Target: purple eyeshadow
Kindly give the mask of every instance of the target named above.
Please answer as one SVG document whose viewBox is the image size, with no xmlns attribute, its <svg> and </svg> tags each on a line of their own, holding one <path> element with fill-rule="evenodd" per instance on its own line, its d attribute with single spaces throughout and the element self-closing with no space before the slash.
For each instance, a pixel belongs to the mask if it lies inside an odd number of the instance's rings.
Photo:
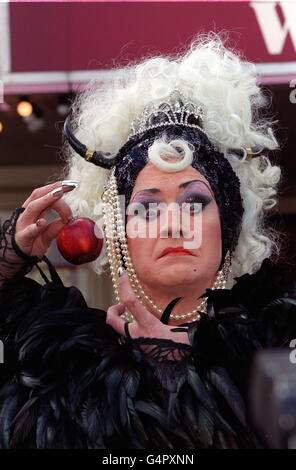
<svg viewBox="0 0 296 470">
<path fill-rule="evenodd" d="M 180 206 L 184 203 L 191 203 L 189 202 L 198 203 L 202 203 L 203 205 L 203 210 L 213 199 L 209 194 L 207 191 L 198 191 L 197 189 L 191 188 L 192 189 L 185 190 L 179 197 L 177 201 Z"/>
<path fill-rule="evenodd" d="M 178 197 L 176 202 L 180 205 L 187 202 L 195 202 L 202 203 L 204 207 L 203 208 L 207 205 L 214 199 L 209 189 L 206 184 L 201 181 L 191 181 L 186 188 Z M 143 190 L 144 191 L 137 193 L 131 202 L 131 205 L 136 204 L 141 204 L 147 208 L 150 204 L 160 204 L 164 202 L 159 198 L 157 198 Z"/>
</svg>

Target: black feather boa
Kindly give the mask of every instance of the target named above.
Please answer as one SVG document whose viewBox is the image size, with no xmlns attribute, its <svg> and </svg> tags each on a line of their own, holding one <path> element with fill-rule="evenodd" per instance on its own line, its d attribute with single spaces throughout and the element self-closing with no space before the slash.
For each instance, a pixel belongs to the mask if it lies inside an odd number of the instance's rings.
<svg viewBox="0 0 296 470">
<path fill-rule="evenodd" d="M 121 342 L 118 334 L 105 323 L 105 312 L 87 307 L 82 294 L 74 287 L 66 288 L 56 280 L 42 286 L 29 279 L 7 281 L 1 291 L 1 313 L 0 338 L 4 343 L 4 364 L 0 364 L 0 448 L 80 448 L 113 449 L 117 448 L 182 449 L 217 448 L 255 448 L 263 447 L 249 423 L 248 412 L 248 374 L 254 352 L 263 348 L 287 346 L 292 338 L 296 338 L 296 285 L 284 283 L 280 269 L 266 258 L 257 274 L 241 276 L 231 290 L 208 290 L 208 314 L 203 314 L 200 321 L 189 325 L 189 336 L 192 347 L 186 347 L 172 341 L 149 340 L 158 354 L 144 353 L 141 347 L 147 340 L 143 339 Z M 167 350 L 180 352 L 180 360 L 166 360 Z"/>
</svg>

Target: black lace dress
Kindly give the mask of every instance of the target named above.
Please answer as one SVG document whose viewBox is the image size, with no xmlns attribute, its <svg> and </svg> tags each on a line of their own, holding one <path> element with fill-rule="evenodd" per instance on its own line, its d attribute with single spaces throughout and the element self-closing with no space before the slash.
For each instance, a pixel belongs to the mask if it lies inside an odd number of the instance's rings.
<svg viewBox="0 0 296 470">
<path fill-rule="evenodd" d="M 4 363 L 0 365 L 0 448 L 12 448 L 168 449 L 235 448 L 259 448 L 263 446 L 250 423 L 248 412 L 248 381 L 250 365 L 255 352 L 263 348 L 284 347 L 296 336 L 296 286 L 282 281 L 281 270 L 265 258 L 258 273 L 241 276 L 231 290 L 208 290 L 208 314 L 203 314 L 200 321 L 187 325 L 191 346 L 171 341 L 141 338 L 123 340 L 105 321 L 106 315 L 104 311 L 88 307 L 80 291 L 74 287 L 65 287 L 49 263 L 52 279 L 42 286 L 30 279 L 21 274 L 5 280 L 0 292 L 0 338 L 4 345 Z"/>
</svg>

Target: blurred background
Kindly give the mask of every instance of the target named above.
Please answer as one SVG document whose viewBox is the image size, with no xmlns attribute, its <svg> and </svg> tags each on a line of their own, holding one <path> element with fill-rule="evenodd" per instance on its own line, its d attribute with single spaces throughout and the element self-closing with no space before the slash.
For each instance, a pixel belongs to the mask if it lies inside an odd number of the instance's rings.
<svg viewBox="0 0 296 470">
<path fill-rule="evenodd" d="M 60 153 L 63 123 L 69 109 L 69 104 L 76 91 L 83 89 L 86 82 L 95 77 L 103 83 L 108 80 L 122 67 L 141 58 L 161 53 L 175 54 L 183 50 L 198 33 L 213 30 L 229 37 L 228 45 L 241 51 L 245 58 L 255 63 L 259 74 L 258 79 L 271 99 L 268 111 L 278 123 L 277 137 L 281 143 L 281 152 L 275 152 L 270 156 L 273 162 L 282 165 L 283 177 L 278 208 L 270 215 L 270 222 L 283 233 L 286 261 L 295 267 L 296 227 L 296 161 L 295 157 L 296 139 L 295 117 L 296 105 L 296 2 L 247 2 L 166 2 L 14 2 L 0 2 L 0 218 L 2 223 L 13 209 L 21 205 L 33 189 L 58 179 L 63 162 Z M 87 264 L 78 268 L 66 263 L 53 245 L 48 256 L 57 268 L 66 285 L 77 285 L 83 292 L 89 305 L 106 308 L 113 301 L 107 273 L 98 279 Z"/>
</svg>

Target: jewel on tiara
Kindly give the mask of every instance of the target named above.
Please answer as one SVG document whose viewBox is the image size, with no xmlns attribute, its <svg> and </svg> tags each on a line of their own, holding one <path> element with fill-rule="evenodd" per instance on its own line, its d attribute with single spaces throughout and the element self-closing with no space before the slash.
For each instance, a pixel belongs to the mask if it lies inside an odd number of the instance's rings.
<svg viewBox="0 0 296 470">
<path fill-rule="evenodd" d="M 201 126 L 201 122 L 203 118 L 203 110 L 201 106 L 188 101 L 180 90 L 176 89 L 169 94 L 168 98 L 157 103 L 153 102 L 145 107 L 141 115 L 136 118 L 131 124 L 130 132 L 127 140 L 136 135 L 140 134 L 149 130 L 165 126 L 176 125 L 187 127 L 196 128 L 205 133 Z"/>
</svg>

